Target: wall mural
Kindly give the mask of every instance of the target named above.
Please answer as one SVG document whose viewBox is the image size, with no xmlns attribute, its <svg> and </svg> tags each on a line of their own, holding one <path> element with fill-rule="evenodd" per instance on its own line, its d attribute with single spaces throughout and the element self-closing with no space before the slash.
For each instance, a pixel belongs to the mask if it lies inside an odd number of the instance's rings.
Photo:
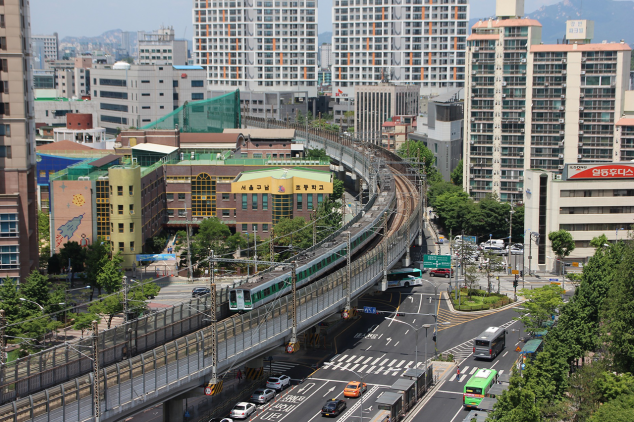
<svg viewBox="0 0 634 422">
<path fill-rule="evenodd" d="M 92 210 L 92 201 L 91 197 L 92 187 L 92 181 L 79 181 L 59 180 L 51 183 L 51 190 L 53 190 L 54 211 L 52 225 L 53 223 L 55 239 L 54 244 L 56 253 L 67 241 L 74 241 L 79 243 L 81 247 L 86 247 L 92 243 L 93 239 L 93 222 L 94 218 Z"/>
</svg>

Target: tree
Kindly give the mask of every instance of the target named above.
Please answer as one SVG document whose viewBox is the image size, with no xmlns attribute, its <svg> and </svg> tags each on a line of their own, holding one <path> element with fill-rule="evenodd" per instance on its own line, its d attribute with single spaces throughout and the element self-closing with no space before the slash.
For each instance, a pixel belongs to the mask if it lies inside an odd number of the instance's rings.
<svg viewBox="0 0 634 422">
<path fill-rule="evenodd" d="M 39 271 L 35 270 L 26 278 L 26 282 L 20 286 L 20 291 L 21 297 L 39 304 L 44 307 L 48 306 L 51 300 L 51 284 L 46 276 L 42 275 Z M 39 312 L 40 310 L 36 305 L 25 301 L 23 305 L 26 308 L 31 309 L 35 312 Z"/>
<path fill-rule="evenodd" d="M 462 186 L 463 180 L 463 160 L 461 159 L 458 163 L 456 167 L 451 173 L 450 178 L 452 183 L 457 186 Z"/>
<path fill-rule="evenodd" d="M 569 256 L 571 252 L 575 249 L 575 245 L 574 240 L 572 236 L 568 231 L 562 229 L 555 232 L 548 233 L 548 237 L 551 242 L 551 247 L 554 253 L 559 259 L 559 264 L 560 268 L 563 268 L 563 258 Z"/>
<path fill-rule="evenodd" d="M 322 149 L 316 148 L 314 149 L 307 149 L 306 152 L 306 158 L 315 160 L 316 159 L 329 159 L 328 155 L 326 153 L 325 149 L 321 148 Z"/>
<path fill-rule="evenodd" d="M 66 242 L 60 250 L 61 259 L 63 267 L 68 267 L 69 261 L 73 272 L 83 272 L 86 255 L 86 249 L 80 246 L 78 242 L 70 241 Z"/>
<path fill-rule="evenodd" d="M 591 422 L 603 422 L 607 421 L 614 422 L 630 422 L 634 420 L 634 395 L 625 395 L 606 403 L 599 407 L 599 408 L 592 416 L 589 420 Z"/>
<path fill-rule="evenodd" d="M 202 221 L 199 226 L 198 232 L 195 237 L 195 241 L 200 249 L 201 248 L 205 255 L 209 255 L 210 251 L 214 250 L 217 254 L 221 254 L 224 249 L 226 239 L 232 234 L 229 227 L 224 224 L 216 217 L 210 217 L 212 218 L 207 218 Z"/>
<path fill-rule="evenodd" d="M 114 317 L 116 315 L 123 312 L 123 293 L 118 293 L 116 294 L 108 295 L 103 298 L 99 301 L 91 304 L 88 309 L 89 313 L 101 315 L 106 319 L 107 324 L 107 328 L 110 329 L 112 320 Z"/>
<path fill-rule="evenodd" d="M 539 422 L 540 418 L 539 411 L 535 403 L 535 394 L 531 389 L 526 387 L 524 379 L 514 370 L 510 380 L 510 388 L 499 397 L 490 416 L 491 419 L 503 422 Z"/>
<path fill-rule="evenodd" d="M 469 298 L 470 298 L 476 283 L 478 279 L 477 267 L 475 265 L 471 265 L 467 264 L 465 267 L 464 276 L 465 284 L 468 289 L 467 293 Z"/>
<path fill-rule="evenodd" d="M 62 259 L 60 254 L 58 252 L 47 258 L 47 266 L 48 274 L 57 274 L 61 273 L 62 267 Z"/>
<path fill-rule="evenodd" d="M 333 192 L 330 196 L 329 194 L 328 200 L 332 202 L 337 201 L 341 199 L 345 190 L 344 182 L 343 181 L 338 179 L 334 179 L 333 184 Z"/>
<path fill-rule="evenodd" d="M 536 289 L 523 289 L 518 292 L 528 300 L 524 303 L 522 309 L 515 309 L 521 316 L 518 318 L 524 323 L 526 332 L 536 332 L 542 330 L 543 323 L 552 319 L 552 317 L 563 304 L 561 296 L 564 292 L 562 288 L 556 285 L 546 285 Z"/>
<path fill-rule="evenodd" d="M 86 281 L 89 286 L 98 288 L 100 294 L 103 287 L 97 281 L 99 275 L 109 260 L 110 250 L 110 243 L 106 241 L 103 242 L 99 241 L 88 246 L 86 254 Z"/>
<path fill-rule="evenodd" d="M 49 214 L 45 213 L 41 211 L 38 211 L 38 227 L 39 243 L 40 253 L 42 253 L 42 249 L 44 246 L 48 246 L 48 242 L 50 234 L 50 225 Z M 49 249 L 50 252 L 50 246 Z"/>
<path fill-rule="evenodd" d="M 450 193 L 454 194 L 459 193 L 463 191 L 461 186 L 458 186 L 444 180 L 439 182 L 430 184 L 430 185 L 427 191 L 428 205 L 431 207 L 435 208 L 435 202 L 438 197 L 446 193 Z"/>
<path fill-rule="evenodd" d="M 110 294 L 122 289 L 122 281 L 123 273 L 122 275 L 120 264 L 122 260 L 118 252 L 112 260 L 108 260 L 101 269 L 96 278 L 96 284 L 99 289 L 103 288 L 106 292 Z"/>
<path fill-rule="evenodd" d="M 306 122 L 306 120 L 304 116 L 301 111 L 298 110 L 297 113 L 296 118 L 295 120 L 297 124 L 304 125 Z"/>
<path fill-rule="evenodd" d="M 350 121 L 353 117 L 354 118 L 355 113 L 354 110 L 351 110 L 344 112 L 344 117 L 346 120 L 346 124 L 348 128 L 348 132 L 350 127 L 352 125 Z"/>
<path fill-rule="evenodd" d="M 595 248 L 601 248 L 605 246 L 603 245 L 609 245 L 609 241 L 606 235 L 602 234 L 601 236 L 595 237 L 591 240 L 590 245 Z"/>
<path fill-rule="evenodd" d="M 72 327 L 76 330 L 81 330 L 81 335 L 83 339 L 85 329 L 86 330 L 90 330 L 92 326 L 92 322 L 95 321 L 99 322 L 102 319 L 97 314 L 91 313 L 77 313 L 74 318 L 75 321 Z"/>
<path fill-rule="evenodd" d="M 8 276 L 2 280 L 2 285 L 0 285 L 0 308 L 4 310 L 7 324 L 12 324 L 21 321 L 24 314 L 22 306 L 22 301 L 19 300 L 20 296 L 18 292 L 16 283 L 14 279 Z M 6 327 L 6 334 L 14 336 L 18 335 L 20 331 L 18 325 Z"/>
<path fill-rule="evenodd" d="M 425 169 L 428 180 L 433 180 L 435 176 L 439 174 L 435 166 L 435 158 L 434 154 L 424 143 L 420 141 L 408 140 L 401 145 L 397 152 L 400 156 L 412 159 L 413 163 L 420 163 L 421 167 L 424 159 L 425 164 Z"/>
<path fill-rule="evenodd" d="M 274 230 L 276 246 L 286 246 L 293 249 L 288 252 L 284 252 L 278 256 L 281 260 L 285 259 L 299 249 L 306 249 L 312 246 L 312 227 L 308 226 L 306 220 L 302 217 L 297 217 L 292 219 L 286 218 L 281 219 L 274 227 Z"/>
</svg>

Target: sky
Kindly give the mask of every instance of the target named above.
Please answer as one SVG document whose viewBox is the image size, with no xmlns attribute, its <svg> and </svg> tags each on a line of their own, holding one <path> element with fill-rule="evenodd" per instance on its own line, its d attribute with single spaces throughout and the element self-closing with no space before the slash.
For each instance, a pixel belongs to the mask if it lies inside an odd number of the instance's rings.
<svg viewBox="0 0 634 422">
<path fill-rule="evenodd" d="M 158 29 L 160 25 L 173 26 L 177 37 L 192 39 L 192 12 L 193 0 L 113 0 L 103 1 L 81 0 L 30 0 L 31 12 L 31 34 L 51 34 L 57 31 L 61 39 L 65 36 L 97 36 L 109 30 L 118 29 L 126 31 L 151 30 Z M 332 31 L 331 15 L 332 11 L 332 0 L 318 0 L 319 33 Z M 471 18 L 488 17 L 494 14 L 495 0 L 470 0 Z M 542 6 L 556 3 L 561 0 L 526 0 L 526 12 L 528 13 Z"/>
</svg>

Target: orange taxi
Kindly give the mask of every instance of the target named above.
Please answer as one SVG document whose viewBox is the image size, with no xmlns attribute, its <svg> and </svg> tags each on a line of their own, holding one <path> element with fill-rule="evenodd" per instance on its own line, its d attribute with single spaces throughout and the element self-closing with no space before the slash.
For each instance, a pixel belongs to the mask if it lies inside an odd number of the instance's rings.
<svg viewBox="0 0 634 422">
<path fill-rule="evenodd" d="M 362 383 L 357 381 L 353 381 L 348 383 L 343 392 L 344 397 L 360 397 L 360 395 L 366 392 L 367 388 L 367 383 L 360 384 Z"/>
</svg>

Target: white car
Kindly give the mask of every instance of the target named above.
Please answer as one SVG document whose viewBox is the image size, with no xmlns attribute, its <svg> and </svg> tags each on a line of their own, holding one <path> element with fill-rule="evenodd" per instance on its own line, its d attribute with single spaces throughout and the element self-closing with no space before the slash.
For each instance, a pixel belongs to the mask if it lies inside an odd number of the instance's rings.
<svg viewBox="0 0 634 422">
<path fill-rule="evenodd" d="M 240 419 L 244 419 L 248 418 L 251 414 L 255 412 L 256 408 L 255 404 L 245 402 L 241 402 L 236 404 L 233 408 L 230 413 L 230 418 Z"/>
<path fill-rule="evenodd" d="M 269 377 L 266 384 L 266 388 L 271 388 L 280 391 L 289 386 L 290 386 L 291 378 L 286 375 L 277 375 Z"/>
</svg>

